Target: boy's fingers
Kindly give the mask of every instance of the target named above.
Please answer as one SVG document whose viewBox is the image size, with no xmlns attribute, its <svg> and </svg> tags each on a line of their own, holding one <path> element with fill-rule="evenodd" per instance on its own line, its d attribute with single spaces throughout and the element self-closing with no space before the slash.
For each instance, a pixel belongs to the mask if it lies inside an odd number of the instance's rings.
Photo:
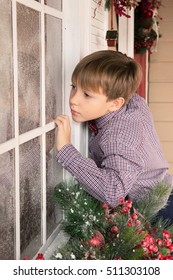
<svg viewBox="0 0 173 280">
<path fill-rule="evenodd" d="M 57 116 L 54 121 L 58 128 L 59 127 L 60 129 L 64 129 L 65 131 L 69 131 L 70 129 L 70 124 L 69 117 L 65 115 L 59 115 L 61 116 Z"/>
<path fill-rule="evenodd" d="M 58 123 L 64 123 L 68 121 L 69 121 L 69 117 L 65 115 L 58 115 L 54 120 L 54 121 L 58 126 Z"/>
</svg>

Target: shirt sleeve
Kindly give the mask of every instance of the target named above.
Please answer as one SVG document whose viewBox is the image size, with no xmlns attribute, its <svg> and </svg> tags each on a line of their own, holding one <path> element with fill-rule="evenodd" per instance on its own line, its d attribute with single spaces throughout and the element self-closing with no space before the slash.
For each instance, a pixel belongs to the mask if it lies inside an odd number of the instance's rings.
<svg viewBox="0 0 173 280">
<path fill-rule="evenodd" d="M 56 157 L 57 161 L 69 172 L 83 185 L 84 189 L 94 197 L 102 202 L 106 203 L 112 207 L 114 207 L 119 203 L 119 199 L 126 196 L 136 180 L 141 169 L 138 165 L 139 160 L 140 159 L 136 158 L 135 151 L 128 149 L 130 148 L 123 147 L 118 149 L 120 152 L 122 149 L 123 154 L 114 152 L 115 148 L 115 144 L 112 148 L 111 142 L 104 150 L 105 156 L 101 168 L 97 167 L 96 163 L 92 159 L 83 157 L 79 151 L 72 145 L 65 145 L 58 153 Z"/>
</svg>

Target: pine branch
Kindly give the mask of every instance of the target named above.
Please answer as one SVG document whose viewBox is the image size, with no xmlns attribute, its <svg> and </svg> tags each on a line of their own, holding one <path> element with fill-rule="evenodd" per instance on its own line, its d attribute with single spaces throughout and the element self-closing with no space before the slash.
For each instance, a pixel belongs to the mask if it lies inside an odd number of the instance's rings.
<svg viewBox="0 0 173 280">
<path fill-rule="evenodd" d="M 133 203 L 134 206 L 146 219 L 151 220 L 156 214 L 159 210 L 166 207 L 167 203 L 167 201 L 170 195 L 172 190 L 171 186 L 168 185 L 164 183 L 159 183 L 154 187 L 144 196 L 138 201 Z"/>
</svg>

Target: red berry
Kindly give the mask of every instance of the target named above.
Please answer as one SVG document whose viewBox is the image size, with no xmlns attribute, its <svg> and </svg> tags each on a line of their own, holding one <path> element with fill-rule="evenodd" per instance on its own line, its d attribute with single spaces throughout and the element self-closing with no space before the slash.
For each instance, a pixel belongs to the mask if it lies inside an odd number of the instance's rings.
<svg viewBox="0 0 173 280">
<path fill-rule="evenodd" d="M 121 212 L 125 214 L 126 213 L 128 213 L 129 209 L 128 208 L 124 206 L 124 208 L 123 206 Z"/>
<path fill-rule="evenodd" d="M 168 237 L 169 239 L 171 235 L 170 232 L 169 232 L 165 230 L 163 230 L 163 237 L 167 239 Z"/>
<path fill-rule="evenodd" d="M 127 223 L 127 226 L 130 227 L 132 226 L 132 221 L 130 219 Z"/>
<path fill-rule="evenodd" d="M 170 239 L 166 239 L 164 240 L 164 244 L 167 248 L 168 247 L 172 244 L 172 240 Z"/>
<path fill-rule="evenodd" d="M 173 251 L 173 245 L 172 243 L 169 247 L 170 251 Z"/>
<path fill-rule="evenodd" d="M 136 226 L 139 226 L 141 224 L 140 220 L 136 220 L 135 223 Z"/>
<path fill-rule="evenodd" d="M 161 239 L 157 239 L 156 242 L 159 246 L 161 246 L 163 242 Z"/>
<path fill-rule="evenodd" d="M 159 260 L 163 260 L 164 258 L 164 257 L 159 251 L 158 258 Z"/>
<path fill-rule="evenodd" d="M 157 246 L 153 246 L 153 251 L 154 253 L 158 252 L 158 247 Z"/>
<path fill-rule="evenodd" d="M 120 204 L 123 204 L 125 200 L 123 197 L 119 199 Z"/>
<path fill-rule="evenodd" d="M 105 203 L 102 203 L 101 205 L 102 209 L 107 209 L 108 207 L 109 206 Z"/>
<path fill-rule="evenodd" d="M 137 214 L 133 213 L 131 216 L 132 220 L 137 220 L 138 217 Z"/>
<path fill-rule="evenodd" d="M 149 245 L 148 247 L 149 251 L 154 252 L 154 247 L 156 246 L 153 245 Z"/>
<path fill-rule="evenodd" d="M 129 198 L 126 202 L 126 206 L 129 210 L 132 206 L 132 202 Z"/>
</svg>

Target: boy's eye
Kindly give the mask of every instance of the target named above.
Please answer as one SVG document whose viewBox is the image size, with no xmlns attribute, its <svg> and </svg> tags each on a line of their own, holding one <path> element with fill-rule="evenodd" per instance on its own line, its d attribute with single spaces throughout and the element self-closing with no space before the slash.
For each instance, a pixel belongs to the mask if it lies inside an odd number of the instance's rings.
<svg viewBox="0 0 173 280">
<path fill-rule="evenodd" d="M 88 93 L 84 92 L 85 97 L 90 97 L 90 95 Z"/>
<path fill-rule="evenodd" d="M 76 86 L 72 84 L 71 85 L 72 90 L 76 88 Z"/>
</svg>

